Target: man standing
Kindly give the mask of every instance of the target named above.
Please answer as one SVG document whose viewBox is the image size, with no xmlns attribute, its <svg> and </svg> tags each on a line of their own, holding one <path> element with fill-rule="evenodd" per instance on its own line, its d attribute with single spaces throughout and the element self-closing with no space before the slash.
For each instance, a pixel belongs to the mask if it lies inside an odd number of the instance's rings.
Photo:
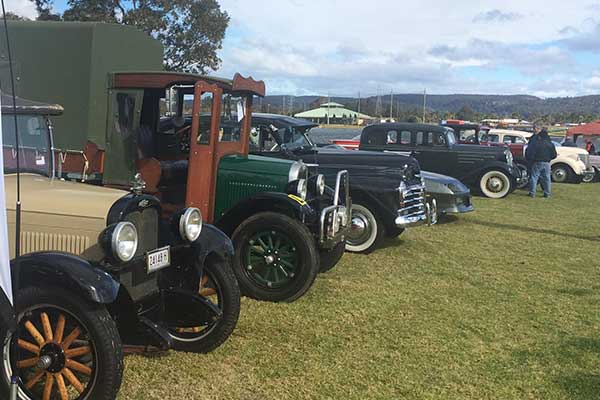
<svg viewBox="0 0 600 400">
<path fill-rule="evenodd" d="M 540 181 L 545 199 L 551 196 L 551 174 L 550 161 L 557 157 L 556 149 L 548 134 L 547 128 L 543 128 L 538 135 L 537 135 L 530 141 L 525 154 L 528 163 L 531 167 L 530 185 L 529 194 L 530 197 L 535 197 L 538 180 Z"/>
</svg>

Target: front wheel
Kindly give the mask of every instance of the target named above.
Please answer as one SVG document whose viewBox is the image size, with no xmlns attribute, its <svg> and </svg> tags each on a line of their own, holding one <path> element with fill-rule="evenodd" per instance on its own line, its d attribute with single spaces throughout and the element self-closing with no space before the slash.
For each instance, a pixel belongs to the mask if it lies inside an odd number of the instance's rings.
<svg viewBox="0 0 600 400">
<path fill-rule="evenodd" d="M 574 181 L 576 176 L 572 168 L 565 164 L 558 164 L 551 167 L 551 177 L 553 182 L 560 183 L 566 183 Z"/>
<path fill-rule="evenodd" d="M 483 195 L 489 198 L 498 199 L 506 197 L 510 192 L 511 187 L 511 183 L 510 179 L 507 174 L 501 171 L 497 170 L 492 170 L 487 172 L 481 177 L 480 182 L 480 189 Z"/>
<path fill-rule="evenodd" d="M 228 264 L 224 261 L 208 257 L 203 268 L 203 275 L 200 279 L 199 286 L 199 295 L 206 298 L 219 308 L 222 314 L 220 318 L 204 326 L 186 328 L 168 327 L 169 333 L 173 341 L 173 349 L 180 351 L 198 353 L 207 353 L 213 351 L 227 340 L 234 330 L 238 320 L 240 311 L 240 290 L 236 278 Z"/>
<path fill-rule="evenodd" d="M 19 337 L 15 338 L 11 332 L 4 332 L 2 336 L 3 350 L 3 361 L 0 367 L 3 398 L 8 398 L 9 384 L 12 373 L 12 362 L 16 357 L 19 368 L 20 381 L 18 398 L 24 400 L 43 400 L 50 399 L 73 400 L 111 400 L 115 398 L 121 384 L 123 369 L 123 357 L 121 341 L 116 325 L 105 307 L 91 303 L 70 292 L 58 287 L 29 287 L 19 291 L 16 297 L 18 314 L 17 318 Z M 16 339 L 19 350 L 17 355 L 13 351 L 13 344 Z"/>
<path fill-rule="evenodd" d="M 235 231 L 232 236 L 235 252 L 233 268 L 243 295 L 259 300 L 278 302 L 279 301 L 293 301 L 305 294 L 312 285 L 319 271 L 319 257 L 314 238 L 306 226 L 297 220 L 280 213 L 264 212 L 255 215 L 242 222 Z"/>
<path fill-rule="evenodd" d="M 594 170 L 594 174 L 587 174 L 582 178 L 582 182 L 585 183 L 591 183 L 597 180 L 598 172 L 595 168 Z"/>
<path fill-rule="evenodd" d="M 326 250 L 322 250 L 319 252 L 320 260 L 320 273 L 327 272 L 337 265 L 337 264 L 343 255 L 345 251 L 346 244 L 343 240 L 331 249 Z"/>
<path fill-rule="evenodd" d="M 351 226 L 349 232 L 346 237 L 346 250 L 359 253 L 367 253 L 373 251 L 380 244 L 384 237 L 385 229 L 381 220 L 370 208 L 362 204 L 357 203 L 353 203 L 352 207 Z"/>
</svg>

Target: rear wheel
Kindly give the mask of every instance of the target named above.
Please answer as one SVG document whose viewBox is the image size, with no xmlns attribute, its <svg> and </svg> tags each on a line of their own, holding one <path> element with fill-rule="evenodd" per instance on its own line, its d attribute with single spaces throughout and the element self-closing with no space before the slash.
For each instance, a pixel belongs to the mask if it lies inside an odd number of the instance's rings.
<svg viewBox="0 0 600 400">
<path fill-rule="evenodd" d="M 353 203 L 352 206 L 351 226 L 346 238 L 346 250 L 351 252 L 366 253 L 370 252 L 379 246 L 384 237 L 385 229 L 383 223 L 376 213 L 367 206 L 363 204 Z"/>
<path fill-rule="evenodd" d="M 492 170 L 487 172 L 481 177 L 480 182 L 480 189 L 483 195 L 489 198 L 498 199 L 506 197 L 510 193 L 511 187 L 511 183 L 510 179 L 507 174 L 501 171 L 497 170 Z"/>
<path fill-rule="evenodd" d="M 321 250 L 319 254 L 320 256 L 320 273 L 326 272 L 330 270 L 337 265 L 337 264 L 342 257 L 345 251 L 346 244 L 343 240 L 331 249 L 325 250 Z"/>
<path fill-rule="evenodd" d="M 2 398 L 8 398 L 8 387 L 12 373 L 12 360 L 17 359 L 20 379 L 19 399 L 33 400 L 42 399 L 80 400 L 89 399 L 110 400 L 115 398 L 121 384 L 123 369 L 123 356 L 121 342 L 116 325 L 105 307 L 91 303 L 61 288 L 51 287 L 43 288 L 29 287 L 19 291 L 16 298 L 18 314 L 19 337 L 15 338 L 12 333 L 3 332 L 3 361 L 0 367 L 2 378 Z M 19 352 L 15 355 L 11 342 L 17 339 Z"/>
<path fill-rule="evenodd" d="M 235 231 L 231 237 L 235 247 L 234 266 L 234 271 L 243 294 L 254 299 L 269 301 L 293 301 L 305 294 L 312 285 L 319 270 L 319 256 L 314 239 L 306 226 L 298 221 L 280 213 L 264 212 L 255 215 L 244 221 Z"/>
<path fill-rule="evenodd" d="M 199 353 L 207 353 L 215 349 L 227 340 L 234 330 L 238 320 L 240 311 L 240 290 L 235 276 L 227 263 L 208 258 L 203 269 L 203 275 L 200 279 L 199 288 L 199 293 L 218 307 L 222 314 L 221 318 L 206 325 L 189 328 L 183 328 L 169 327 L 169 333 L 173 341 L 173 348 L 179 351 Z"/>
<path fill-rule="evenodd" d="M 571 167 L 565 164 L 557 164 L 551 167 L 551 177 L 553 182 L 559 183 L 563 183 L 574 182 L 576 175 Z"/>
</svg>

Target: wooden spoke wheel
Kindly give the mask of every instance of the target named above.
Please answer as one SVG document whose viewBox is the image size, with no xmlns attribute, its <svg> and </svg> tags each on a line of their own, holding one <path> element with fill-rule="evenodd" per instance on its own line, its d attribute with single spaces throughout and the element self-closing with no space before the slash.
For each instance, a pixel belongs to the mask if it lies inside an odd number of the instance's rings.
<svg viewBox="0 0 600 400">
<path fill-rule="evenodd" d="M 67 400 L 78 399 L 85 394 L 95 374 L 96 365 L 94 348 L 85 327 L 74 317 L 67 312 L 53 307 L 40 307 L 25 314 L 19 324 L 20 335 L 17 341 L 17 364 L 21 380 L 23 384 L 22 389 L 30 398 L 35 399 L 49 400 L 54 399 Z"/>
<path fill-rule="evenodd" d="M 120 337 L 115 322 L 104 306 L 87 301 L 71 291 L 56 287 L 32 287 L 19 290 L 15 299 L 18 327 L 15 332 L 0 331 L 3 347 L 3 360 L 0 364 L 0 399 L 8 398 L 8 386 L 13 373 L 13 365 L 17 366 L 19 381 L 18 398 L 22 400 L 114 400 L 121 383 L 123 369 L 122 348 Z"/>
<path fill-rule="evenodd" d="M 203 269 L 203 276 L 199 278 L 198 293 L 214 304 L 221 312 L 221 317 L 200 326 L 174 327 L 169 327 L 169 332 L 173 340 L 173 348 L 181 351 L 199 353 L 207 353 L 221 345 L 231 334 L 236 326 L 240 310 L 240 290 L 230 265 L 224 261 L 212 259 L 207 259 Z"/>
</svg>

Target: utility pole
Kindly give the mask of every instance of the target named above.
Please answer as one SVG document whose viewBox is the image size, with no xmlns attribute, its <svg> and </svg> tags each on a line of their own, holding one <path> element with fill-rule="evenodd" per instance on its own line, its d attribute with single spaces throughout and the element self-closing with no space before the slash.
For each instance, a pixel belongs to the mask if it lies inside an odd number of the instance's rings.
<svg viewBox="0 0 600 400">
<path fill-rule="evenodd" d="M 423 123 L 425 123 L 426 109 L 426 89 L 424 89 L 423 98 Z"/>
<path fill-rule="evenodd" d="M 390 123 L 393 117 L 393 91 L 391 91 L 390 96 Z"/>
<path fill-rule="evenodd" d="M 285 96 L 286 95 L 282 96 L 282 110 L 281 114 L 285 115 Z"/>
<path fill-rule="evenodd" d="M 358 124 L 359 124 L 361 108 L 361 94 L 359 90 L 358 95 L 358 112 L 357 110 L 358 115 L 356 121 L 358 126 Z"/>
<path fill-rule="evenodd" d="M 329 92 L 328 91 L 328 95 L 327 114 L 327 125 L 331 124 L 330 123 L 330 104 L 331 100 Z"/>
<path fill-rule="evenodd" d="M 292 95 L 290 98 L 290 110 L 289 110 L 292 115 L 294 114 L 294 98 Z"/>
</svg>

